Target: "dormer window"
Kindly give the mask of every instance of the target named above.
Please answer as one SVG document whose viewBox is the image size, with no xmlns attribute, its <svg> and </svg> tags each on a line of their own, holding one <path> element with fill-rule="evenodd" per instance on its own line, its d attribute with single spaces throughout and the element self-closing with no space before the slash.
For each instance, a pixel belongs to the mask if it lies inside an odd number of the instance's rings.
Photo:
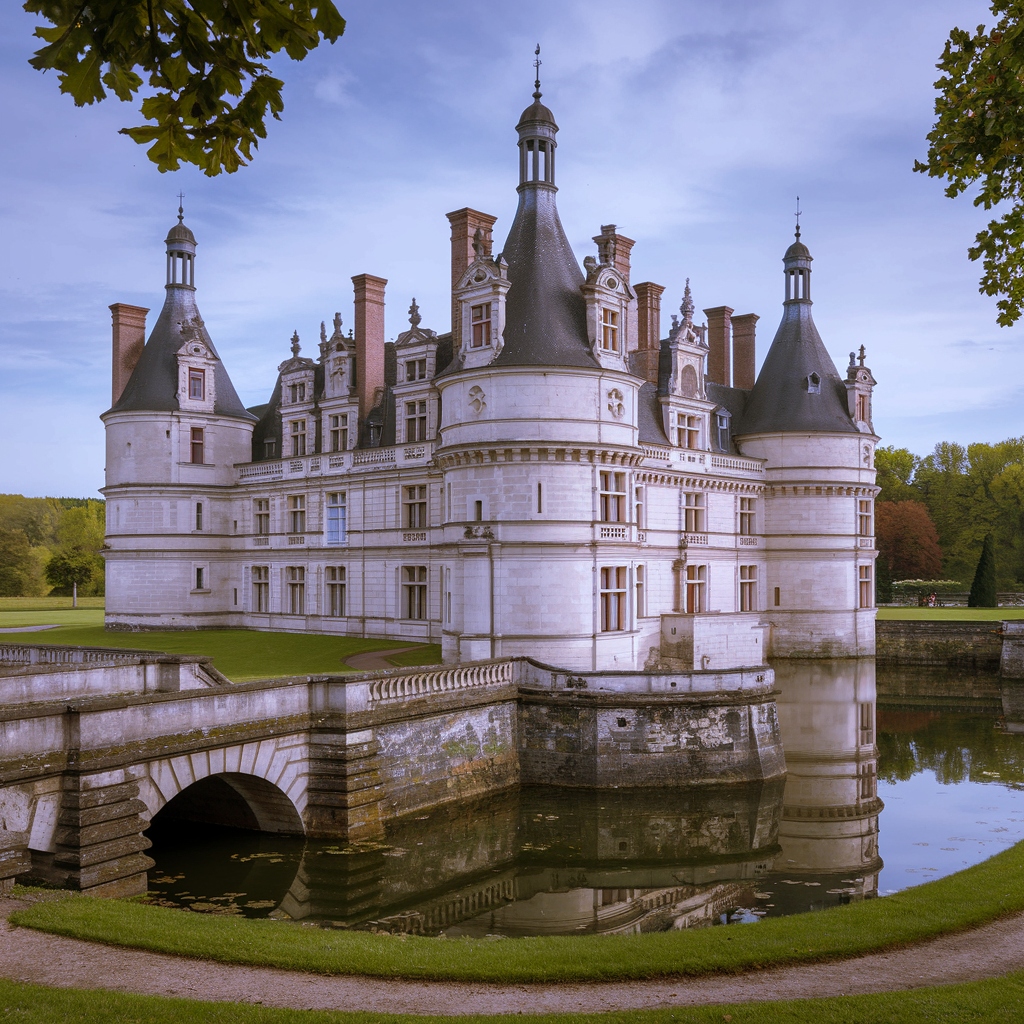
<svg viewBox="0 0 1024 1024">
<path fill-rule="evenodd" d="M 265 439 L 264 444 L 264 452 L 265 458 L 269 459 L 276 458 L 276 454 L 277 444 L 276 439 Z"/>
<path fill-rule="evenodd" d="M 188 392 L 190 400 L 201 401 L 205 401 L 205 371 L 202 369 L 192 369 L 190 368 L 188 372 Z"/>
<path fill-rule="evenodd" d="M 415 381 L 427 379 L 427 360 L 425 359 L 408 360 L 405 365 L 406 367 L 406 381 Z M 485 307 L 475 307 L 479 309 Z"/>
<path fill-rule="evenodd" d="M 300 457 L 306 455 L 306 423 L 304 419 L 303 420 L 293 421 L 290 424 L 291 448 L 291 457 Z"/>
<path fill-rule="evenodd" d="M 813 372 L 807 376 L 807 390 L 809 394 L 819 394 L 821 390 L 821 380 L 818 374 Z"/>
<path fill-rule="evenodd" d="M 471 335 L 470 348 L 481 348 L 486 346 L 490 343 L 491 323 L 491 305 L 486 304 L 471 306 Z"/>
<path fill-rule="evenodd" d="M 729 451 L 731 442 L 730 435 L 730 418 L 728 413 L 720 412 L 716 414 L 716 426 L 718 441 L 718 446 L 721 451 Z"/>
<path fill-rule="evenodd" d="M 306 386 L 304 382 L 290 385 L 290 399 L 292 403 L 302 402 L 305 401 Z"/>
<path fill-rule="evenodd" d="M 619 353 L 619 315 L 618 311 L 605 307 L 601 311 L 601 347 L 603 351 Z"/>
<path fill-rule="evenodd" d="M 700 445 L 700 420 L 698 416 L 681 413 L 676 413 L 676 442 L 678 447 L 690 449 L 698 449 Z"/>
</svg>

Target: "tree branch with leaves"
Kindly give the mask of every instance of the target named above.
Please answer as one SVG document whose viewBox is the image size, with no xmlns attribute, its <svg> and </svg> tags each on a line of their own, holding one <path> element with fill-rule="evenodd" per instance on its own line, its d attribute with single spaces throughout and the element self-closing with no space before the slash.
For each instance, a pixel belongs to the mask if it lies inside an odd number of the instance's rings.
<svg viewBox="0 0 1024 1024">
<path fill-rule="evenodd" d="M 954 27 L 937 66 L 943 75 L 935 84 L 938 94 L 935 105 L 936 123 L 927 138 L 929 145 L 926 161 L 915 161 L 914 170 L 948 181 L 945 194 L 954 199 L 976 184 L 980 187 L 973 203 L 989 211 L 1008 203 L 1010 208 L 981 231 L 967 253 L 972 260 L 982 260 L 983 274 L 978 285 L 982 294 L 999 297 L 997 322 L 1006 327 L 1016 322 L 1024 312 L 1024 3 L 1019 0 L 992 0 L 991 11 L 999 20 L 989 29 L 980 24 L 974 33 Z"/>
<path fill-rule="evenodd" d="M 177 170 L 182 162 L 200 167 L 210 177 L 246 165 L 266 132 L 267 118 L 281 119 L 283 80 L 272 76 L 265 61 L 282 51 L 294 60 L 302 60 L 324 40 L 334 43 L 344 32 L 345 22 L 331 0 L 88 0 L 26 0 L 24 10 L 41 16 L 49 24 L 35 28 L 35 35 L 47 43 L 29 61 L 38 71 L 57 70 L 60 89 L 81 106 L 104 100 L 110 92 L 123 101 L 134 101 L 142 93 L 140 111 L 149 124 L 121 129 L 121 133 L 148 147 L 147 154 L 161 171 Z"/>
</svg>

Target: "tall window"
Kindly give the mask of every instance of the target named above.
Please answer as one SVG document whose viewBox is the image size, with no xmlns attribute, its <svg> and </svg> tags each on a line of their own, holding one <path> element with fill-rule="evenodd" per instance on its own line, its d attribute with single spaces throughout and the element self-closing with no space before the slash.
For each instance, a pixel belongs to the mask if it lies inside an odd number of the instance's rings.
<svg viewBox="0 0 1024 1024">
<path fill-rule="evenodd" d="M 203 531 L 204 514 L 203 503 L 201 502 L 197 502 L 195 506 L 195 531 Z"/>
<path fill-rule="evenodd" d="M 305 495 L 294 495 L 288 497 L 289 521 L 289 532 L 295 534 L 304 533 L 306 526 Z"/>
<path fill-rule="evenodd" d="M 277 443 L 276 439 L 264 439 L 264 457 L 268 459 L 276 458 L 277 454 Z"/>
<path fill-rule="evenodd" d="M 861 565 L 859 568 L 859 607 L 864 609 L 873 607 L 874 588 L 872 578 L 872 569 L 871 565 Z"/>
<path fill-rule="evenodd" d="M 704 612 L 706 608 L 706 595 L 707 567 L 703 565 L 694 565 L 690 564 L 685 567 L 684 574 L 684 612 L 691 614 L 696 614 Z"/>
<path fill-rule="evenodd" d="M 305 401 L 306 386 L 305 383 L 297 383 L 295 384 L 291 384 L 289 389 L 290 393 L 290 399 L 292 403 Z"/>
<path fill-rule="evenodd" d="M 427 401 L 413 401 L 405 403 L 406 423 L 406 442 L 426 441 L 427 437 Z"/>
<path fill-rule="evenodd" d="M 739 587 L 740 611 L 748 612 L 757 610 L 757 565 L 740 565 L 739 570 Z"/>
<path fill-rule="evenodd" d="M 342 617 L 346 615 L 346 568 L 342 566 L 328 566 L 326 570 L 327 592 L 327 606 L 326 613 L 333 617 Z"/>
<path fill-rule="evenodd" d="M 645 487 L 642 485 L 637 485 L 634 489 L 634 520 L 638 529 L 642 529 L 646 527 L 646 522 Z"/>
<path fill-rule="evenodd" d="M 405 365 L 406 369 L 406 381 L 415 381 L 427 379 L 427 361 L 424 357 L 423 359 L 411 360 L 406 361 Z"/>
<path fill-rule="evenodd" d="M 203 464 L 205 460 L 204 453 L 204 428 L 194 427 L 190 429 L 190 461 L 194 464 Z"/>
<path fill-rule="evenodd" d="M 601 310 L 601 348 L 605 351 L 618 353 L 619 349 L 619 311 L 604 307 Z"/>
<path fill-rule="evenodd" d="M 301 420 L 291 421 L 290 426 L 291 448 L 291 457 L 298 457 L 306 455 L 306 420 Z"/>
<path fill-rule="evenodd" d="M 486 347 L 490 343 L 491 323 L 491 307 L 488 303 L 471 307 L 471 337 L 470 344 L 472 348 Z"/>
<path fill-rule="evenodd" d="M 867 422 L 869 418 L 868 413 L 868 396 L 865 394 L 859 394 L 856 398 L 856 419 L 863 422 Z"/>
<path fill-rule="evenodd" d="M 427 566 L 403 566 L 402 571 L 403 607 L 404 617 L 413 620 L 425 620 L 427 616 Z"/>
<path fill-rule="evenodd" d="M 701 493 L 684 493 L 683 498 L 684 502 L 683 515 L 683 528 L 685 533 L 702 533 L 706 531 L 705 505 L 705 496 Z"/>
<path fill-rule="evenodd" d="M 752 498 L 741 498 L 739 500 L 739 531 L 741 535 L 750 536 L 756 534 L 756 499 Z"/>
<path fill-rule="evenodd" d="M 427 525 L 427 489 L 425 485 L 417 485 L 404 487 L 405 525 L 406 529 L 424 529 Z"/>
<path fill-rule="evenodd" d="M 731 445 L 730 428 L 730 416 L 726 413 L 717 413 L 715 418 L 718 441 L 718 447 L 723 451 L 728 451 Z"/>
<path fill-rule="evenodd" d="M 265 536 L 270 534 L 270 500 L 265 498 L 263 499 L 254 499 L 254 525 L 256 534 Z"/>
<path fill-rule="evenodd" d="M 327 493 L 326 520 L 326 544 L 331 545 L 345 544 L 347 537 L 347 517 L 346 492 Z"/>
<path fill-rule="evenodd" d="M 205 581 L 204 576 L 204 567 L 195 567 L 195 590 L 203 590 Z"/>
<path fill-rule="evenodd" d="M 858 505 L 858 532 L 861 537 L 869 537 L 873 535 L 872 512 L 872 501 L 870 500 L 859 500 Z"/>
<path fill-rule="evenodd" d="M 695 415 L 676 413 L 676 444 L 680 447 L 690 449 L 698 449 L 700 440 L 700 418 Z"/>
<path fill-rule="evenodd" d="M 337 414 L 329 416 L 330 451 L 345 451 L 349 448 L 348 414 Z"/>
<path fill-rule="evenodd" d="M 266 613 L 270 611 L 269 592 L 269 581 L 270 571 L 269 566 L 253 566 L 251 570 L 252 590 L 252 611 L 259 613 Z"/>
<path fill-rule="evenodd" d="M 288 588 L 288 613 L 299 615 L 304 614 L 305 584 L 305 568 L 292 566 L 286 568 L 286 576 Z"/>
<path fill-rule="evenodd" d="M 627 567 L 600 567 L 600 628 L 602 632 L 626 630 L 626 615 Z"/>
<path fill-rule="evenodd" d="M 599 514 L 601 522 L 626 522 L 626 473 L 601 471 L 599 475 L 600 490 L 599 497 Z"/>
<path fill-rule="evenodd" d="M 644 565 L 637 565 L 634 570 L 635 608 L 635 615 L 637 619 L 646 616 L 646 577 Z"/>
<path fill-rule="evenodd" d="M 189 398 L 192 400 L 203 401 L 205 397 L 205 371 L 202 369 L 192 369 L 190 368 L 188 372 L 188 378 Z"/>
</svg>

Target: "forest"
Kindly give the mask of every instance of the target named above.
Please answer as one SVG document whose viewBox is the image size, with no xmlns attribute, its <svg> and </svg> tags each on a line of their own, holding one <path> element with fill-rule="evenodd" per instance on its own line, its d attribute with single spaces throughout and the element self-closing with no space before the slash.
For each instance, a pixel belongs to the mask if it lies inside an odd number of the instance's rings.
<svg viewBox="0 0 1024 1024">
<path fill-rule="evenodd" d="M 881 490 L 876 501 L 876 541 L 879 554 L 876 570 L 880 601 L 889 582 L 905 580 L 948 581 L 967 591 L 976 575 L 986 538 L 990 536 L 995 565 L 995 587 L 1000 591 L 1024 591 L 1024 436 L 992 444 L 940 442 L 928 456 L 920 457 L 904 448 L 882 447 L 876 451 L 877 482 Z"/>
<path fill-rule="evenodd" d="M 13 494 L 0 494 L 0 597 L 58 595 L 71 594 L 76 584 L 79 596 L 104 595 L 104 563 L 100 552 L 104 544 L 105 524 L 104 502 L 96 499 L 64 498 L 31 498 Z"/>
</svg>

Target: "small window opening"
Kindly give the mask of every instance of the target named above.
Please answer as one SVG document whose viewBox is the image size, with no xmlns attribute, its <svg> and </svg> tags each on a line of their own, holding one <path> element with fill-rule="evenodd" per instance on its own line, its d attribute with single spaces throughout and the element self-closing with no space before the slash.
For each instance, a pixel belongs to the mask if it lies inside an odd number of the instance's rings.
<svg viewBox="0 0 1024 1024">
<path fill-rule="evenodd" d="M 197 567 L 195 570 L 195 589 L 200 590 L 204 589 L 204 571 L 203 567 Z"/>
<path fill-rule="evenodd" d="M 195 529 L 200 532 L 203 528 L 203 502 L 197 502 L 195 508 Z"/>
<path fill-rule="evenodd" d="M 818 374 L 813 372 L 807 376 L 807 390 L 809 394 L 819 394 L 821 390 L 821 380 Z"/>
<path fill-rule="evenodd" d="M 781 606 L 781 589 L 778 587 L 774 587 L 774 605 L 777 607 Z"/>
<path fill-rule="evenodd" d="M 481 500 L 476 500 L 474 503 L 474 515 L 475 521 L 480 522 L 483 520 L 483 504 Z"/>
<path fill-rule="evenodd" d="M 543 513 L 543 496 L 542 483 L 537 483 L 537 513 Z"/>
</svg>

